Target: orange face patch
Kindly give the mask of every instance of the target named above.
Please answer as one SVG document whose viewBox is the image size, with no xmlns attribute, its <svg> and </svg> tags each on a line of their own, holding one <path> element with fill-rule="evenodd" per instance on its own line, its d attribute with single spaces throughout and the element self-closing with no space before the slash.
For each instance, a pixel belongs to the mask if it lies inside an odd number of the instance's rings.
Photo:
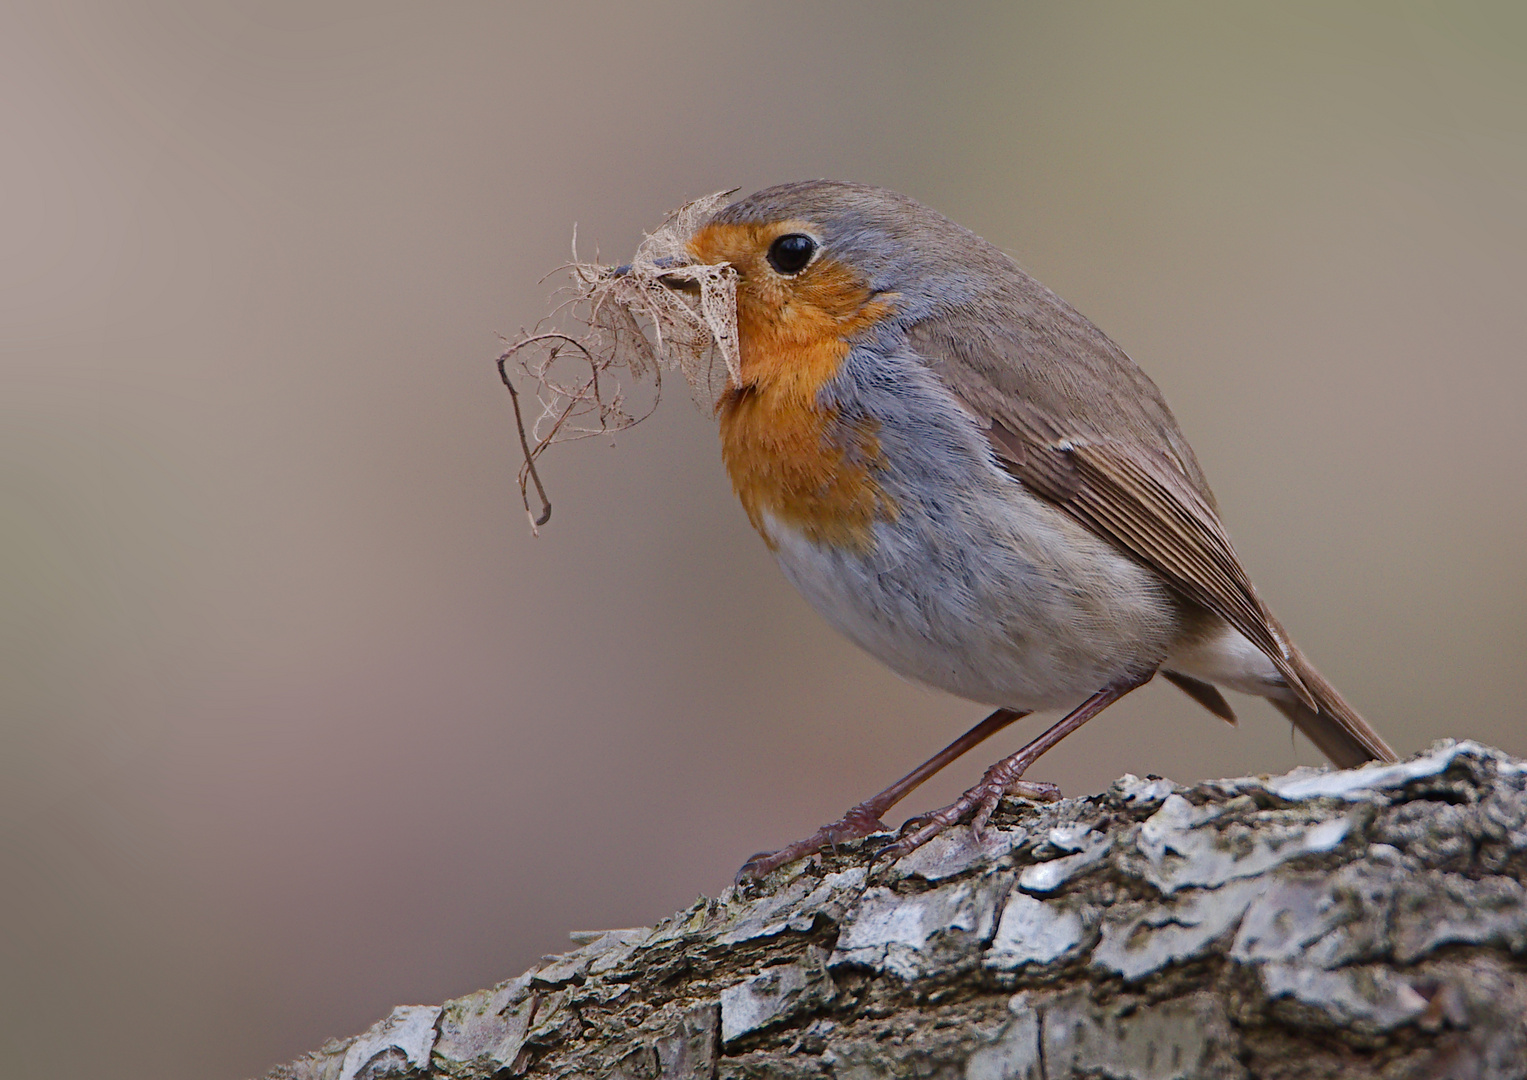
<svg viewBox="0 0 1527 1080">
<path fill-rule="evenodd" d="M 738 272 L 738 326 L 742 385 L 730 387 L 719 408 L 723 457 L 735 490 L 755 528 L 773 545 L 762 521 L 765 512 L 817 542 L 866 548 L 874 520 L 894 514 L 894 506 L 875 481 L 871 470 L 882 459 L 873 423 L 864 420 L 849 426 L 818 402 L 818 392 L 838 373 L 849 350 L 848 339 L 887 315 L 890 305 L 872 298 L 867 283 L 848 266 L 821 255 L 797 275 L 785 276 L 774 271 L 766 257 L 770 244 L 782 234 L 813 232 L 808 222 L 789 221 L 764 224 L 710 225 L 699 230 L 688 246 L 698 262 L 731 264 Z"/>
</svg>

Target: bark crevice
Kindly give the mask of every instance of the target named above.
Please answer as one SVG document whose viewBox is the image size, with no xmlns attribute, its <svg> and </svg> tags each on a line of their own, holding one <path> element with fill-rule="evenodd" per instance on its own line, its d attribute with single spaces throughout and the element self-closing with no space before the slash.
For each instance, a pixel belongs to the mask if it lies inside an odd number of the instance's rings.
<svg viewBox="0 0 1527 1080">
<path fill-rule="evenodd" d="M 503 983 L 439 1006 L 401 1006 L 372 1028 L 271 1071 L 267 1080 L 380 1080 L 384 1077 L 720 1080 L 921 1077 L 967 1080 L 1176 1080 L 1527 1077 L 1527 764 L 1472 742 L 1443 742 L 1406 763 L 1182 785 L 1126 776 L 1100 795 L 1039 806 L 1005 802 L 979 845 L 959 828 L 892 865 L 866 866 L 882 836 L 783 868 L 755 886 L 703 900 L 655 926 L 578 936 L 582 946 Z"/>
</svg>

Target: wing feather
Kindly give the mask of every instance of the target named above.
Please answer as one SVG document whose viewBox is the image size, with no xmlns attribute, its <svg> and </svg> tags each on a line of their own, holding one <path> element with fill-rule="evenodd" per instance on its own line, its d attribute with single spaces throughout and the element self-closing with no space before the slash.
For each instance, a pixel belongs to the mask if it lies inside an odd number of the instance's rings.
<svg viewBox="0 0 1527 1080">
<path fill-rule="evenodd" d="M 963 333 L 957 316 L 917 323 L 909 335 L 910 342 L 949 388 L 984 425 L 997 459 L 1019 480 L 1160 574 L 1184 598 L 1220 616 L 1268 656 L 1295 695 L 1312 710 L 1318 706 L 1294 665 L 1293 652 L 1274 618 L 1258 597 L 1218 517 L 1208 485 L 1157 388 L 1112 342 L 1083 320 L 1093 339 L 1078 333 L 1046 344 L 1070 346 L 1050 359 L 1060 366 L 1078 358 L 1090 378 L 1073 383 L 1038 370 L 1022 339 L 994 338 L 989 331 Z"/>
</svg>

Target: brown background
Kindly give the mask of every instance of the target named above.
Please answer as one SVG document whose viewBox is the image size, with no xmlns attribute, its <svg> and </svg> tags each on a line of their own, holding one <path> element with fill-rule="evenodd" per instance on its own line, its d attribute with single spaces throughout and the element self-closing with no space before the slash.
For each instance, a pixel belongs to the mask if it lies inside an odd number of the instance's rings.
<svg viewBox="0 0 1527 1080">
<path fill-rule="evenodd" d="M 514 974 L 576 930 L 647 923 L 726 883 L 742 858 L 830 818 L 970 724 L 980 708 L 904 685 L 832 634 L 784 584 L 729 494 L 709 421 L 678 396 L 613 449 L 584 442 L 545 460 L 558 516 L 534 541 L 517 506 L 509 406 L 491 366 L 498 339 L 543 314 L 572 230 L 613 259 L 686 196 L 807 177 L 848 177 L 905 189 L 996 242 L 1104 327 L 1160 382 L 1203 459 L 1252 575 L 1310 653 L 1404 753 L 1451 734 L 1527 753 L 1519 696 L 1527 634 L 1524 298 L 1527 293 L 1527 8 L 1445 5 L 609 6 L 372 3 L 8 5 L 0 17 L 0 361 L 0 1068 L 8 1077 L 237 1078 L 368 1024 L 397 1002 L 434 1002 Z M 1083 794 L 1128 771 L 1190 779 L 1315 762 L 1272 711 L 1243 700 L 1240 730 L 1217 724 L 1171 688 L 1150 687 L 1048 757 L 1041 774 Z M 925 808 L 976 777 L 985 754 L 913 801 Z"/>
</svg>

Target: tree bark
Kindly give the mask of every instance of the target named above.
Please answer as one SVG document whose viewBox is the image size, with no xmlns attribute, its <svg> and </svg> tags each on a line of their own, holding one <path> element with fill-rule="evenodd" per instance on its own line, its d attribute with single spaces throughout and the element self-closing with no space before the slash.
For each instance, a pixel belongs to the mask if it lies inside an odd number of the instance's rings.
<svg viewBox="0 0 1527 1080">
<path fill-rule="evenodd" d="M 538 1077 L 697 1080 L 917 1077 L 986 1080 L 1269 1078 L 1527 1078 L 1527 765 L 1478 744 L 1445 742 L 1405 764 L 1207 782 L 1190 788 L 1127 775 L 1102 795 L 1039 806 L 1006 802 L 978 844 L 968 828 L 956 829 L 892 866 L 867 866 L 879 837 L 786 867 L 751 890 L 728 889 L 653 927 L 575 936 L 581 947 L 496 986 L 438 1006 L 403 1006 L 368 1031 L 273 1070 L 267 1080 L 379 1080 L 383 1077 Z"/>
</svg>

